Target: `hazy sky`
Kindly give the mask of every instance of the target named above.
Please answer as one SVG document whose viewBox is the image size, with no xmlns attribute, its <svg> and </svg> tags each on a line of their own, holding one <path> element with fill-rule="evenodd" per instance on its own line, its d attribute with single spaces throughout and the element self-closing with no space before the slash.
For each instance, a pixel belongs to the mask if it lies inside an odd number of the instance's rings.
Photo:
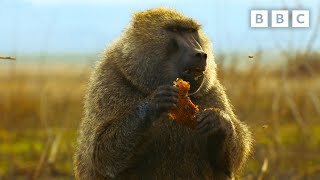
<svg viewBox="0 0 320 180">
<path fill-rule="evenodd" d="M 174 8 L 198 20 L 203 26 L 204 30 L 213 42 L 215 50 L 219 52 L 231 51 L 254 52 L 257 48 L 270 49 L 279 49 L 291 47 L 296 48 L 304 48 L 309 39 L 317 18 L 320 2 L 313 0 L 302 0 L 298 1 L 292 0 L 283 1 L 277 0 L 207 0 L 118 0 L 114 1 L 98 0 L 0 0 L 0 54 L 39 53 L 44 51 L 50 53 L 64 53 L 73 52 L 96 53 L 101 51 L 108 43 L 121 34 L 124 27 L 129 23 L 132 12 L 151 8 L 161 6 Z M 311 17 L 311 27 L 299 29 L 271 29 L 273 28 L 260 29 L 250 28 L 250 9 L 283 9 L 286 5 L 290 9 L 310 9 Z M 315 49 L 320 47 L 320 38 L 316 38 Z"/>
</svg>

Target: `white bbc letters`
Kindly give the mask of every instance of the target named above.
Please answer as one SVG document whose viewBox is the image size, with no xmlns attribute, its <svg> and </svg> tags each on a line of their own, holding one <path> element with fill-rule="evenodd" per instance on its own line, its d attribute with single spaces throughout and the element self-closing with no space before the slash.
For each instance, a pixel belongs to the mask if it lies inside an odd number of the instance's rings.
<svg viewBox="0 0 320 180">
<path fill-rule="evenodd" d="M 252 10 L 251 13 L 251 27 L 268 27 L 268 11 L 266 10 Z"/>
<path fill-rule="evenodd" d="M 288 10 L 272 10 L 272 19 L 271 24 L 272 22 L 272 27 L 288 27 L 289 25 L 289 20 L 288 22 L 289 16 Z"/>
<path fill-rule="evenodd" d="M 292 27 L 309 27 L 309 11 L 307 10 L 293 10 L 292 13 Z"/>
<path fill-rule="evenodd" d="M 279 28 L 288 28 L 289 26 L 289 18 L 290 14 L 289 10 L 271 10 L 271 27 Z M 251 10 L 251 27 L 255 27 L 260 28 L 269 27 L 268 14 L 268 10 Z M 310 21 L 309 14 L 309 10 L 292 10 L 292 18 L 290 19 L 292 22 L 292 26 L 293 28 L 300 27 L 308 27 L 310 26 L 309 21 Z"/>
</svg>

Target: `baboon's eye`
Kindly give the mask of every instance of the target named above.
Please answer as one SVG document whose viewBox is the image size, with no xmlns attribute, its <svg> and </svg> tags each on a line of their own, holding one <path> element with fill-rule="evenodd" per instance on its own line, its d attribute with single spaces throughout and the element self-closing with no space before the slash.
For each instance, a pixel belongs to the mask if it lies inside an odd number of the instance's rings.
<svg viewBox="0 0 320 180">
<path fill-rule="evenodd" d="M 175 33 L 180 32 L 185 32 L 189 33 L 196 32 L 196 29 L 192 28 L 184 27 L 174 26 L 170 26 L 166 28 L 168 31 L 175 32 Z"/>
<path fill-rule="evenodd" d="M 171 53 L 172 53 L 178 50 L 179 48 L 179 46 L 176 40 L 175 39 L 171 39 L 169 42 L 169 44 L 167 48 L 168 52 Z"/>
<path fill-rule="evenodd" d="M 196 30 L 192 28 L 188 29 L 188 31 L 189 33 L 196 32 Z"/>
<path fill-rule="evenodd" d="M 179 31 L 178 27 L 170 26 L 166 27 L 167 30 L 173 32 L 179 32 Z"/>
</svg>

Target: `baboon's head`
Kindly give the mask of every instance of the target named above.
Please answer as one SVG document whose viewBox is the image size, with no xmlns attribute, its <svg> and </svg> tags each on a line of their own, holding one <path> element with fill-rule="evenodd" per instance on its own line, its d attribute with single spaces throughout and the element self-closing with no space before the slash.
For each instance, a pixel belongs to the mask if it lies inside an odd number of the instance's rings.
<svg viewBox="0 0 320 180">
<path fill-rule="evenodd" d="M 143 89 L 150 90 L 154 89 L 159 85 L 171 83 L 177 78 L 181 78 L 189 82 L 191 86 L 190 93 L 196 93 L 200 88 L 208 87 L 206 85 L 215 74 L 215 65 L 213 61 L 213 57 L 209 41 L 201 30 L 200 26 L 196 21 L 177 12 L 171 9 L 159 8 L 136 13 L 131 24 L 127 29 L 124 36 L 120 41 L 122 53 L 126 60 L 125 62 L 121 62 L 122 72 L 136 85 Z"/>
</svg>

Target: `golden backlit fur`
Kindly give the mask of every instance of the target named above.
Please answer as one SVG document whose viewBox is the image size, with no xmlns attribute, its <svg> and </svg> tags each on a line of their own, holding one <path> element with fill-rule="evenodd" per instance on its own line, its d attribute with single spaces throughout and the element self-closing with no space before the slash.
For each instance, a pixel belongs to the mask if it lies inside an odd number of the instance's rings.
<svg viewBox="0 0 320 180">
<path fill-rule="evenodd" d="M 216 67 L 210 42 L 197 22 L 172 9 L 158 8 L 135 13 L 132 21 L 118 40 L 108 47 L 91 77 L 85 100 L 85 115 L 82 121 L 79 133 L 77 151 L 75 155 L 75 169 L 78 179 L 110 179 L 114 178 L 121 179 L 233 179 L 247 158 L 251 148 L 251 135 L 245 124 L 238 120 L 234 114 L 224 89 L 217 78 L 216 73 Z M 180 26 L 197 30 L 200 38 L 200 43 L 203 49 L 208 55 L 204 81 L 203 86 L 198 93 L 191 97 L 193 102 L 199 106 L 201 111 L 207 108 L 219 108 L 221 112 L 214 112 L 218 120 L 222 122 L 227 121 L 231 124 L 223 128 L 228 132 L 225 137 L 221 136 L 204 137 L 185 127 L 170 120 L 165 115 L 151 121 L 150 125 L 144 126 L 144 114 L 139 105 L 147 101 L 151 93 L 160 85 L 168 81 L 170 71 L 174 70 L 170 63 L 167 51 L 168 37 L 166 31 L 167 26 Z"/>
</svg>

